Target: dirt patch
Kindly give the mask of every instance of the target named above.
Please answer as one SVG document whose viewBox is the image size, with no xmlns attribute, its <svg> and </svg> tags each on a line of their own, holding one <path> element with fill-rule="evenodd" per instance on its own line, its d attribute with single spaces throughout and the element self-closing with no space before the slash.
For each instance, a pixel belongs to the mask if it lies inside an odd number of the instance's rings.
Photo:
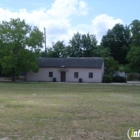
<svg viewBox="0 0 140 140">
<path fill-rule="evenodd" d="M 7 137 L 3 137 L 5 138 L 0 138 L 0 140 L 11 140 Z"/>
</svg>

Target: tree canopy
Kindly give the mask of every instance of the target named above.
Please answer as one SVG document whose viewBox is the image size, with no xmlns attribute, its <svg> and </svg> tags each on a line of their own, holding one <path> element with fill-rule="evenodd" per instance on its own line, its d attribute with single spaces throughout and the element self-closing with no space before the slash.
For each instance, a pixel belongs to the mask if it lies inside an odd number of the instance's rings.
<svg viewBox="0 0 140 140">
<path fill-rule="evenodd" d="M 38 67 L 37 56 L 39 56 L 40 49 L 42 48 L 42 44 L 44 40 L 43 34 L 37 27 L 33 27 L 33 28 L 27 24 L 26 24 L 24 20 L 20 20 L 19 18 L 15 19 L 11 19 L 8 23 L 7 21 L 3 21 L 0 24 L 0 64 L 2 68 L 2 72 L 6 74 L 10 74 L 12 77 L 13 82 L 15 80 L 15 76 L 18 76 L 20 72 L 26 72 L 31 70 L 36 71 L 38 70 Z"/>
<path fill-rule="evenodd" d="M 126 58 L 127 52 L 128 52 L 130 48 L 129 46 L 131 42 L 131 36 L 130 31 L 128 26 L 124 26 L 121 24 L 116 24 L 113 28 L 108 30 L 107 34 L 103 36 L 101 43 L 102 46 L 109 49 L 112 57 L 121 64 L 126 64 L 127 62 Z"/>
<path fill-rule="evenodd" d="M 130 67 L 133 72 L 137 72 L 140 73 L 140 46 L 131 46 L 131 48 L 127 55 L 127 59 L 129 62 L 128 66 Z"/>
<path fill-rule="evenodd" d="M 72 38 L 69 42 L 69 46 L 67 48 L 67 52 L 69 57 L 92 57 L 94 53 L 94 49 L 97 47 L 97 43 L 96 36 L 94 35 L 90 35 L 89 33 L 85 34 L 81 34 L 77 32 Z"/>
<path fill-rule="evenodd" d="M 137 72 L 140 73 L 140 22 L 139 20 L 135 20 L 130 24 L 131 38 L 130 50 L 127 54 L 126 59 L 128 60 L 129 64 L 127 65 L 129 69 L 133 72 Z"/>
<path fill-rule="evenodd" d="M 128 26 L 130 26 L 131 36 L 131 37 L 132 42 L 130 43 L 136 46 L 140 46 L 140 21 L 139 20 L 136 20 L 132 21 L 132 23 Z"/>
<path fill-rule="evenodd" d="M 69 41 L 66 46 L 63 41 L 52 42 L 52 47 L 47 48 L 47 53 L 42 49 L 44 41 L 44 36 L 37 26 L 33 27 L 25 23 L 25 21 L 18 18 L 16 19 L 12 19 L 8 22 L 3 20 L 0 24 L 0 72 L 7 74 L 11 76 L 13 81 L 15 80 L 15 76 L 18 76 L 20 72 L 34 71 L 37 72 L 38 70 L 38 57 L 95 57 L 101 57 L 105 58 L 106 72 L 108 74 L 113 74 L 113 71 L 118 70 L 120 64 L 123 68 L 124 67 L 128 68 L 134 72 L 140 72 L 140 20 L 134 20 L 129 26 L 125 26 L 121 24 L 116 24 L 113 28 L 108 30 L 106 34 L 102 38 L 100 45 L 96 43 L 98 43 L 95 35 L 87 33 L 88 34 L 80 34 L 79 32 L 75 33 Z"/>
<path fill-rule="evenodd" d="M 66 46 L 65 46 L 63 41 L 57 41 L 55 44 L 53 41 L 52 46 L 52 47 L 48 49 L 47 57 L 55 57 L 53 58 L 58 57 L 56 58 L 63 57 L 67 57 L 67 55 Z"/>
</svg>

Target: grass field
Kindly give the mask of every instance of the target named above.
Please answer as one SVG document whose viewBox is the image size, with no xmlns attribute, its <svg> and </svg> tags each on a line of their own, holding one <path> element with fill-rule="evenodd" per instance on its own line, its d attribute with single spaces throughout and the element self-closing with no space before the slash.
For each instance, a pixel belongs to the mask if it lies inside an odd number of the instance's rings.
<svg viewBox="0 0 140 140">
<path fill-rule="evenodd" d="M 131 127 L 136 128 L 140 128 L 140 86 L 117 85 L 105 84 L 79 84 L 45 83 L 0 83 L 0 140 L 67 140 L 127 140 L 127 130 Z"/>
</svg>

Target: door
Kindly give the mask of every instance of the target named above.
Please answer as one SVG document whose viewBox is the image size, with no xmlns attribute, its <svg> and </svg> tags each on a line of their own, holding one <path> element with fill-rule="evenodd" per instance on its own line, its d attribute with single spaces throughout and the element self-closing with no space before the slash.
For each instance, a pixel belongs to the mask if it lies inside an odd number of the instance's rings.
<svg viewBox="0 0 140 140">
<path fill-rule="evenodd" d="M 66 80 L 66 72 L 65 71 L 61 71 L 61 82 L 65 82 Z"/>
</svg>

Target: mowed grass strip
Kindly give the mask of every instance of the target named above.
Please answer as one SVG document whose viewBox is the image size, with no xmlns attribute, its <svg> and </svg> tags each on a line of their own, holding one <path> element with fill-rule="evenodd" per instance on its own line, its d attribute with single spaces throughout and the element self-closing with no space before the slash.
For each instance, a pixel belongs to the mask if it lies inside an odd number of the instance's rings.
<svg viewBox="0 0 140 140">
<path fill-rule="evenodd" d="M 137 128 L 140 126 L 140 86 L 136 86 L 103 84 L 81 84 L 47 83 L 28 83 L 0 83 L 0 139 L 4 138 L 8 140 L 123 140 L 127 139 L 127 131 L 130 127 Z"/>
</svg>

